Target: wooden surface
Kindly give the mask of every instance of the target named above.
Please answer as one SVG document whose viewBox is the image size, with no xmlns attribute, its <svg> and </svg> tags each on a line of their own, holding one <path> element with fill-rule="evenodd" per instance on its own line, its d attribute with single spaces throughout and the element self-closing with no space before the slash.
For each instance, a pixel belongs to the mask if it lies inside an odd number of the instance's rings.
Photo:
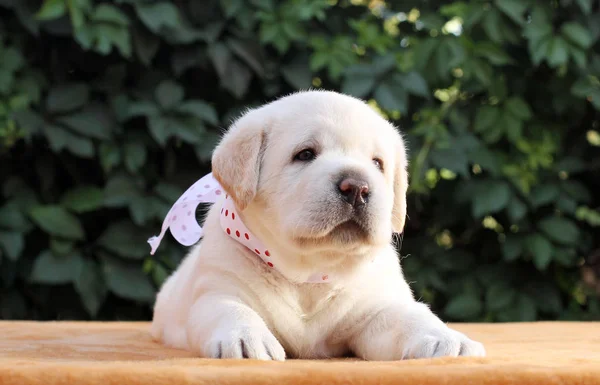
<svg viewBox="0 0 600 385">
<path fill-rule="evenodd" d="M 148 323 L 0 322 L 0 384 L 96 384 L 100 385 L 157 384 L 315 384 L 494 384 L 600 384 L 600 323 L 526 323 L 504 324 L 455 324 L 451 326 L 484 343 L 488 356 L 484 358 L 450 358 L 388 362 L 367 362 L 355 360 L 331 360 L 325 361 L 291 360 L 282 363 L 270 362 L 198 359 L 188 352 L 165 348 L 150 339 Z"/>
</svg>

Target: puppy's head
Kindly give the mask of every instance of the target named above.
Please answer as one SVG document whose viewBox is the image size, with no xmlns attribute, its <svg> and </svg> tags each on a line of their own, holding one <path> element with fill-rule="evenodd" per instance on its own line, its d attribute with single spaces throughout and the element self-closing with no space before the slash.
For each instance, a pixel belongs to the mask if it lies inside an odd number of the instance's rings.
<svg viewBox="0 0 600 385">
<path fill-rule="evenodd" d="M 383 246 L 389 244 L 393 232 L 402 233 L 405 221 L 407 180 L 405 147 L 401 137 L 395 128 L 362 101 L 338 93 L 322 91 L 308 91 L 291 95 L 246 113 L 234 123 L 215 150 L 212 161 L 213 174 L 234 200 L 251 230 L 289 249 L 308 254 L 319 251 L 348 251 Z"/>
</svg>

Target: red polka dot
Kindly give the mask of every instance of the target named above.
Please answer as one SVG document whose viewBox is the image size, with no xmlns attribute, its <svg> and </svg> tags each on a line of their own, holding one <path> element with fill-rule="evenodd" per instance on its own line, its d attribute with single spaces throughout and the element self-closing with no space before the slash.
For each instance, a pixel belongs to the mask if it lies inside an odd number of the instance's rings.
<svg viewBox="0 0 600 385">
<path fill-rule="evenodd" d="M 270 267 L 273 267 L 273 264 L 270 262 L 269 262 L 266 264 Z"/>
<path fill-rule="evenodd" d="M 174 215 L 171 220 L 174 221 L 178 218 L 176 217 L 178 216 Z"/>
<path fill-rule="evenodd" d="M 216 190 L 215 193 L 217 195 L 221 195 L 221 190 Z"/>
<path fill-rule="evenodd" d="M 266 256 L 270 256 L 270 252 L 267 250 L 266 249 L 265 254 Z"/>
<path fill-rule="evenodd" d="M 185 225 L 183 225 L 181 226 L 182 230 L 185 230 L 183 231 L 187 230 L 187 227 Z"/>
<path fill-rule="evenodd" d="M 323 275 L 322 278 L 323 282 L 324 281 L 328 279 L 328 275 Z"/>
<path fill-rule="evenodd" d="M 249 239 L 249 234 L 247 233 L 245 233 L 245 237 L 248 241 Z"/>
<path fill-rule="evenodd" d="M 187 206 L 189 205 L 185 204 L 181 207 L 186 208 L 187 208 Z"/>
<path fill-rule="evenodd" d="M 235 220 L 235 213 L 232 212 L 232 219 Z"/>
<path fill-rule="evenodd" d="M 225 216 L 228 216 L 229 211 L 227 210 L 225 210 Z"/>
<path fill-rule="evenodd" d="M 191 216 L 191 213 L 193 212 L 189 211 L 188 211 L 187 215 L 190 216 Z"/>
<path fill-rule="evenodd" d="M 201 198 L 202 196 L 202 194 L 197 194 L 196 196 L 197 198 Z"/>
<path fill-rule="evenodd" d="M 240 232 L 236 230 L 236 235 L 239 239 L 240 235 Z"/>
<path fill-rule="evenodd" d="M 204 184 L 204 188 L 208 188 L 206 189 L 210 188 L 210 185 L 206 184 L 205 186 Z"/>
<path fill-rule="evenodd" d="M 231 234 L 231 230 L 228 228 L 227 227 L 226 231 L 229 236 Z"/>
<path fill-rule="evenodd" d="M 256 254 L 260 255 L 260 251 L 257 249 L 254 250 Z"/>
</svg>

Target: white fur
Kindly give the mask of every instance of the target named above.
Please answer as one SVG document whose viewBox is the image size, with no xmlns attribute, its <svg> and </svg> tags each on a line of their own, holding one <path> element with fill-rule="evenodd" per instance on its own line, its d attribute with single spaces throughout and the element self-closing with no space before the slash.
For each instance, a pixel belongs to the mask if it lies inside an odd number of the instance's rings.
<svg viewBox="0 0 600 385">
<path fill-rule="evenodd" d="M 406 213 L 407 163 L 403 141 L 397 130 L 362 101 L 332 92 L 308 91 L 288 96 L 247 113 L 235 122 L 216 149 L 213 158 L 213 174 L 234 199 L 244 222 L 269 248 L 276 261 L 277 270 L 271 269 L 251 252 L 224 234 L 219 224 L 219 202 L 212 207 L 204 223 L 205 236 L 162 287 L 156 301 L 152 331 L 154 337 L 169 346 L 193 351 L 202 357 L 274 359 L 339 357 L 350 353 L 368 360 L 391 360 L 440 356 L 485 356 L 483 345 L 448 327 L 423 304 L 416 301 L 403 276 L 396 251 L 392 245 L 392 230 L 402 233 Z M 352 217 L 335 190 L 338 175 L 350 170 L 369 182 L 370 194 L 367 212 L 360 218 L 363 232 L 336 230 L 336 226 Z M 331 284 L 299 283 L 300 277 L 315 271 L 327 271 L 336 277 Z M 293 162 L 294 153 L 307 146 L 319 149 L 317 159 L 308 163 Z M 380 171 L 371 160 L 375 156 L 383 160 L 384 172 Z"/>
</svg>

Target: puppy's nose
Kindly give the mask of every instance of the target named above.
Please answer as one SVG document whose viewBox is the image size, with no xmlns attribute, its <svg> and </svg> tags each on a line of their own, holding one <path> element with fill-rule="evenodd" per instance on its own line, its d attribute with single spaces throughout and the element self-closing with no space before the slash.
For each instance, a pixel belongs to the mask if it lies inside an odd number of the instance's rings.
<svg viewBox="0 0 600 385">
<path fill-rule="evenodd" d="M 366 181 L 354 179 L 355 178 L 345 178 L 340 181 L 338 187 L 341 195 L 343 199 L 354 207 L 357 208 L 366 204 L 369 194 L 369 187 Z"/>
</svg>

